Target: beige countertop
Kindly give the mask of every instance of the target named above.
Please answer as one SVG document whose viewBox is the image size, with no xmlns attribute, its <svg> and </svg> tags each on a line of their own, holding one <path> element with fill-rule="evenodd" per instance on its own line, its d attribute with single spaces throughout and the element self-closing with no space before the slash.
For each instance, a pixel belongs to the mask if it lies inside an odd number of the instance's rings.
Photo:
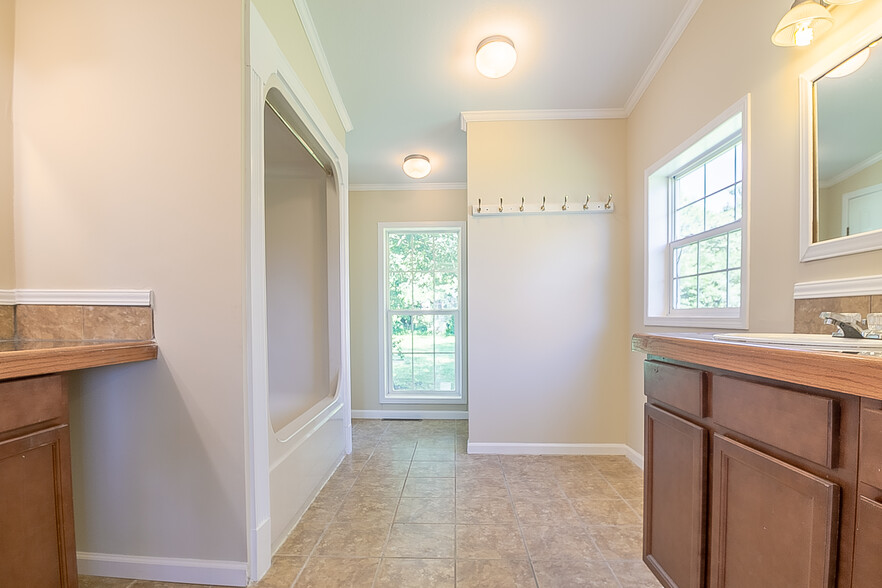
<svg viewBox="0 0 882 588">
<path fill-rule="evenodd" d="M 788 347 L 781 345 L 764 345 L 714 340 L 712 333 L 667 333 L 659 334 L 637 333 L 632 336 L 632 350 L 653 356 L 691 364 L 736 372 L 806 386 L 824 389 L 871 398 L 882 399 L 882 357 L 830 351 L 818 351 Z"/>
<path fill-rule="evenodd" d="M 135 341 L 27 341 L 0 340 L 0 379 L 9 379 L 141 361 L 157 358 L 158 348 L 154 340 Z"/>
</svg>

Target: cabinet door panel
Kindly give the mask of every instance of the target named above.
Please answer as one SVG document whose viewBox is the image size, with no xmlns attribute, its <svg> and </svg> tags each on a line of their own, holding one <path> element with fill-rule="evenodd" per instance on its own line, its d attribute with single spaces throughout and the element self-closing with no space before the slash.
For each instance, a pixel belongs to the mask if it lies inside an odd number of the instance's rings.
<svg viewBox="0 0 882 588">
<path fill-rule="evenodd" d="M 711 563 L 710 586 L 715 587 L 738 588 L 755 588 L 760 587 L 819 588 L 832 586 L 836 561 L 839 518 L 839 486 L 720 435 L 714 435 L 714 483 L 712 508 Z"/>
<path fill-rule="evenodd" d="M 861 495 L 858 502 L 857 517 L 857 525 L 855 539 L 853 580 L 852 588 L 878 588 L 882 574 L 882 520 L 882 504 Z"/>
<path fill-rule="evenodd" d="M 705 573 L 706 533 L 707 430 L 651 405 L 647 404 L 645 410 L 646 443 L 645 454 L 644 559 L 652 571 L 670 588 L 698 588 L 703 586 Z"/>
</svg>

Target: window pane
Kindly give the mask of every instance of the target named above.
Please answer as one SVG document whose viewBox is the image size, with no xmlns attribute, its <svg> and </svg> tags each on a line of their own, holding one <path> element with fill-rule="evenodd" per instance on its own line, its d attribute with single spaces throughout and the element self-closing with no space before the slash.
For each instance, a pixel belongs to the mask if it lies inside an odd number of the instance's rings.
<svg viewBox="0 0 882 588">
<path fill-rule="evenodd" d="M 413 351 L 416 353 L 434 353 L 434 316 L 427 316 L 418 315 L 413 317 Z"/>
<path fill-rule="evenodd" d="M 445 273 L 435 273 L 435 299 L 433 307 L 437 309 L 450 310 L 455 310 L 458 305 L 458 277 L 456 273 L 447 272 Z"/>
<path fill-rule="evenodd" d="M 704 185 L 704 169 L 700 167 L 680 178 L 676 178 L 675 195 L 676 197 L 675 208 L 680 208 L 705 196 Z"/>
<path fill-rule="evenodd" d="M 434 354 L 415 354 L 413 356 L 413 375 L 414 379 L 413 390 L 434 390 L 435 377 L 434 370 Z"/>
<path fill-rule="evenodd" d="M 706 193 L 711 194 L 735 184 L 735 151 L 732 147 L 706 164 L 706 174 L 707 180 Z"/>
<path fill-rule="evenodd" d="M 742 215 L 742 182 L 737 182 L 735 189 L 735 216 L 736 220 L 741 219 Z"/>
<path fill-rule="evenodd" d="M 451 315 L 437 315 L 435 319 L 434 331 L 435 335 L 435 351 L 439 353 L 443 352 L 448 353 L 455 352 L 456 346 L 455 318 Z"/>
<path fill-rule="evenodd" d="M 411 249 L 410 236 L 405 233 L 387 233 L 389 262 L 389 272 L 395 272 L 406 271 L 410 270 Z"/>
<path fill-rule="evenodd" d="M 412 242 L 412 261 L 413 269 L 419 271 L 430 271 L 433 265 L 432 244 L 432 239 L 433 235 L 429 233 L 415 233 L 411 234 Z"/>
<path fill-rule="evenodd" d="M 727 269 L 727 234 L 716 237 L 699 242 L 699 272 L 703 273 Z"/>
<path fill-rule="evenodd" d="M 389 309 L 394 310 L 403 310 L 413 308 L 413 288 L 411 280 L 411 273 L 389 273 Z"/>
<path fill-rule="evenodd" d="M 413 389 L 412 382 L 412 354 L 399 354 L 393 353 L 392 358 L 392 374 L 393 390 L 409 390 Z"/>
<path fill-rule="evenodd" d="M 697 273 L 698 246 L 696 242 L 682 247 L 674 249 L 674 260 L 675 276 L 686 276 L 698 274 Z"/>
<path fill-rule="evenodd" d="M 740 307 L 741 297 L 741 271 L 739 270 L 728 271 L 728 306 L 734 308 Z"/>
<path fill-rule="evenodd" d="M 413 277 L 413 308 L 425 310 L 433 309 L 435 306 L 435 299 L 433 275 L 429 273 L 414 272 Z"/>
<path fill-rule="evenodd" d="M 742 246 L 742 234 L 741 230 L 737 230 L 728 234 L 729 238 L 728 247 L 729 268 L 737 268 L 742 266 L 741 254 Z"/>
<path fill-rule="evenodd" d="M 459 238 L 458 233 L 439 233 L 434 235 L 433 239 L 435 270 L 447 270 L 458 271 L 458 244 Z"/>
<path fill-rule="evenodd" d="M 731 223 L 735 221 L 735 189 L 731 187 L 714 194 L 708 197 L 706 201 L 706 216 L 705 229 L 710 230 Z"/>
<path fill-rule="evenodd" d="M 697 277 L 689 277 L 675 280 L 675 290 L 676 294 L 675 301 L 675 308 L 680 309 L 697 308 Z"/>
<path fill-rule="evenodd" d="M 740 141 L 735 147 L 736 169 L 735 173 L 735 177 L 736 181 L 740 181 L 743 179 L 742 174 L 742 144 Z"/>
<path fill-rule="evenodd" d="M 700 233 L 704 230 L 704 199 L 675 212 L 675 228 L 676 240 Z"/>
<path fill-rule="evenodd" d="M 698 305 L 702 308 L 725 308 L 727 305 L 727 279 L 726 272 L 718 272 L 699 276 Z"/>
<path fill-rule="evenodd" d="M 435 389 L 439 391 L 455 391 L 456 374 L 455 357 L 453 354 L 440 354 L 435 356 Z"/>
<path fill-rule="evenodd" d="M 393 354 L 398 353 L 409 353 L 413 350 L 412 343 L 412 316 L 408 315 L 392 315 L 391 320 L 391 341 Z"/>
</svg>

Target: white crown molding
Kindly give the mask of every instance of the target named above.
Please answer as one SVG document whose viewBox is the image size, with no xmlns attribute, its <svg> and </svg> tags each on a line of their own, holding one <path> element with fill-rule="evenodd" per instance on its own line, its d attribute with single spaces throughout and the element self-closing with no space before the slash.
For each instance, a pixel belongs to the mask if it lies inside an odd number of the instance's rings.
<svg viewBox="0 0 882 588">
<path fill-rule="evenodd" d="M 467 190 L 467 183 L 416 183 L 412 184 L 350 184 L 349 192 L 385 191 L 409 191 L 452 190 Z"/>
<path fill-rule="evenodd" d="M 673 49 L 702 3 L 702 0 L 688 0 L 656 53 L 626 102 L 624 109 L 626 116 L 630 116 L 636 106 Z"/>
<path fill-rule="evenodd" d="M 352 419 L 413 419 L 436 420 L 468 420 L 468 411 L 429 411 L 391 410 L 356 410 L 352 409 Z"/>
<path fill-rule="evenodd" d="M 352 131 L 354 127 L 349 116 L 321 43 L 319 35 L 312 18 L 306 0 L 292 0 L 299 15 L 319 68 L 343 127 L 346 132 Z"/>
<path fill-rule="evenodd" d="M 827 298 L 846 296 L 882 295 L 882 275 L 857 277 L 798 283 L 794 284 L 794 299 Z"/>
<path fill-rule="evenodd" d="M 73 305 L 92 306 L 152 306 L 152 290 L 109 290 L 105 291 L 81 290 L 51 290 L 17 289 L 0 291 L 0 303 L 9 304 Z M 12 293 L 12 302 L 2 302 L 10 297 L 8 293 Z"/>
<path fill-rule="evenodd" d="M 477 111 L 461 111 L 461 130 L 467 131 L 467 124 L 471 122 L 520 121 L 564 120 L 609 119 L 620 119 L 627 118 L 627 114 L 623 108 L 610 108 L 608 109 L 569 109 L 547 110 L 499 110 Z"/>
<path fill-rule="evenodd" d="M 133 556 L 97 553 L 77 552 L 77 572 L 85 575 L 104 576 L 179 583 L 189 583 L 205 585 L 248 586 L 247 563 L 242 562 Z"/>
<path fill-rule="evenodd" d="M 479 443 L 469 441 L 467 449 L 469 454 L 527 455 L 623 455 L 640 467 L 643 468 L 643 456 L 626 444 L 607 443 L 592 443 L 588 444 L 578 443 Z"/>
<path fill-rule="evenodd" d="M 837 184 L 847 179 L 853 175 L 881 161 L 882 161 L 882 152 L 879 152 L 864 160 L 835 176 L 823 182 L 819 182 L 819 187 L 825 189 Z"/>
</svg>

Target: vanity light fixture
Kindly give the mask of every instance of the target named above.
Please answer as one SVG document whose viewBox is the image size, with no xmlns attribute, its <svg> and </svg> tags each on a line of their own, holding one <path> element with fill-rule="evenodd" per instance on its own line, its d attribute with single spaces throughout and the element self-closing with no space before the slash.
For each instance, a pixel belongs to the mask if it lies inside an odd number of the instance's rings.
<svg viewBox="0 0 882 588">
<path fill-rule="evenodd" d="M 500 78 L 511 72 L 517 60 L 517 54 L 513 42 L 508 37 L 498 35 L 484 38 L 478 45 L 475 59 L 476 67 L 481 74 L 489 78 Z"/>
<path fill-rule="evenodd" d="M 842 78 L 855 72 L 863 66 L 869 58 L 871 46 L 864 49 L 847 60 L 826 74 L 825 75 L 826 78 Z"/>
<path fill-rule="evenodd" d="M 406 175 L 414 179 L 419 179 L 423 178 L 429 174 L 431 170 L 431 165 L 429 159 L 425 155 L 417 154 L 413 154 L 406 156 L 401 167 Z"/>
<path fill-rule="evenodd" d="M 795 0 L 791 8 L 784 16 L 778 24 L 772 36 L 772 43 L 778 46 L 805 46 L 810 44 L 816 36 L 822 34 L 831 28 L 834 22 L 828 10 L 822 5 L 820 0 Z"/>
</svg>

